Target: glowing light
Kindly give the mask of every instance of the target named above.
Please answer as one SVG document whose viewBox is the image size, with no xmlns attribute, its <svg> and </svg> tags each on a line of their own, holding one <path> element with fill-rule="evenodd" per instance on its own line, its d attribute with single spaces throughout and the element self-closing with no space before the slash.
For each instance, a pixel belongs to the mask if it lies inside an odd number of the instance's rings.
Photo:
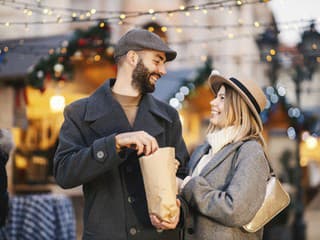
<svg viewBox="0 0 320 240">
<path fill-rule="evenodd" d="M 228 36 L 229 39 L 233 39 L 235 37 L 233 33 L 229 33 Z"/>
<path fill-rule="evenodd" d="M 281 96 L 285 96 L 286 94 L 286 90 L 283 86 L 279 86 L 277 90 L 279 95 Z"/>
<path fill-rule="evenodd" d="M 162 28 L 161 26 L 161 31 L 163 32 L 167 32 L 167 27 L 163 26 Z"/>
<path fill-rule="evenodd" d="M 270 53 L 272 56 L 276 55 L 276 50 L 272 49 L 270 49 Z"/>
<path fill-rule="evenodd" d="M 94 57 L 94 61 L 98 62 L 99 61 L 101 60 L 101 56 L 99 55 L 95 55 Z"/>
<path fill-rule="evenodd" d="M 178 108 L 180 103 L 178 99 L 174 98 L 171 98 L 169 102 L 170 105 L 175 108 Z"/>
<path fill-rule="evenodd" d="M 180 92 L 179 92 L 175 94 L 175 98 L 179 100 L 181 103 L 184 99 L 184 94 Z"/>
<path fill-rule="evenodd" d="M 271 95 L 271 94 L 275 93 L 275 91 L 273 87 L 272 86 L 268 86 L 266 89 L 266 93 L 269 95 Z"/>
<path fill-rule="evenodd" d="M 289 138 L 289 139 L 294 140 L 296 137 L 296 132 L 294 128 L 293 127 L 289 127 L 287 130 L 287 134 Z"/>
<path fill-rule="evenodd" d="M 188 87 L 184 86 L 183 85 L 180 89 L 180 92 L 184 94 L 184 95 L 188 95 L 190 91 Z"/>
<path fill-rule="evenodd" d="M 279 97 L 275 94 L 272 94 L 270 98 L 270 101 L 275 104 L 276 103 L 279 101 Z"/>
<path fill-rule="evenodd" d="M 55 95 L 50 98 L 50 109 L 54 112 L 62 112 L 65 106 L 65 98 L 63 96 L 59 95 Z"/>
<path fill-rule="evenodd" d="M 317 48 L 317 44 L 313 43 L 311 46 L 312 50 L 317 50 L 318 46 Z"/>
<path fill-rule="evenodd" d="M 206 61 L 208 57 L 204 55 L 203 55 L 200 57 L 201 61 L 205 62 Z"/>
<path fill-rule="evenodd" d="M 260 27 L 260 23 L 257 21 L 255 21 L 254 24 L 255 27 Z"/>
<path fill-rule="evenodd" d="M 305 140 L 307 148 L 311 150 L 312 149 L 318 148 L 317 147 L 318 143 L 317 138 L 313 136 L 309 136 L 306 140 L 306 142 Z"/>
<path fill-rule="evenodd" d="M 268 55 L 267 54 L 266 59 L 269 63 L 270 62 L 272 61 L 272 56 Z"/>
</svg>

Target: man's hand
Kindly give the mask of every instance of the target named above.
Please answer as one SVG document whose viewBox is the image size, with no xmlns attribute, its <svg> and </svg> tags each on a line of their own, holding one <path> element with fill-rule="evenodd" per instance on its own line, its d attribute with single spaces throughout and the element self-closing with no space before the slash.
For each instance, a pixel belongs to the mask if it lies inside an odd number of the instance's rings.
<svg viewBox="0 0 320 240">
<path fill-rule="evenodd" d="M 176 202 L 177 202 L 178 210 L 178 214 L 174 217 L 172 218 L 170 222 L 164 221 L 163 221 L 156 216 L 157 215 L 151 214 L 150 215 L 150 219 L 153 226 L 157 229 L 161 231 L 162 230 L 164 230 L 175 229 L 179 221 L 180 215 L 180 209 L 181 203 L 179 199 L 177 199 Z"/>
<path fill-rule="evenodd" d="M 157 142 L 155 138 L 144 131 L 138 131 L 134 132 L 128 132 L 119 134 L 115 136 L 115 141 L 117 148 L 127 147 L 130 148 L 137 150 L 137 155 L 144 153 L 145 155 L 149 155 L 156 151 L 159 147 Z"/>
</svg>

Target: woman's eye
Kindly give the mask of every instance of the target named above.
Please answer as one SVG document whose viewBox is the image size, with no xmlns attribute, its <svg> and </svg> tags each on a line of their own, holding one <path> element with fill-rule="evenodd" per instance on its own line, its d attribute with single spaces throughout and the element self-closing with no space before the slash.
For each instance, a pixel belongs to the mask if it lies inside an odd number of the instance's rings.
<svg viewBox="0 0 320 240">
<path fill-rule="evenodd" d="M 161 62 L 157 60 L 154 60 L 155 65 L 156 64 L 159 64 Z"/>
</svg>

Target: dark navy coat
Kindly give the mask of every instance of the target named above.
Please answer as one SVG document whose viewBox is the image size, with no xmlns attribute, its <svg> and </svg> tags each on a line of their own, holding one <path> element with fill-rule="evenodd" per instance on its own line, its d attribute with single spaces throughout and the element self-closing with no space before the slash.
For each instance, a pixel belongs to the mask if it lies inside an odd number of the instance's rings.
<svg viewBox="0 0 320 240">
<path fill-rule="evenodd" d="M 155 137 L 160 147 L 170 146 L 175 148 L 177 158 L 181 163 L 178 174 L 181 178 L 185 174 L 184 169 L 188 155 L 186 147 L 181 135 L 181 125 L 177 111 L 167 104 L 156 99 L 148 93 L 142 97 L 133 127 L 131 127 L 120 104 L 113 98 L 110 85 L 114 84 L 114 80 L 108 80 L 89 97 L 79 100 L 67 106 L 64 113 L 65 119 L 60 132 L 59 143 L 54 160 L 54 172 L 57 183 L 64 188 L 71 188 L 82 184 L 85 201 L 84 212 L 84 227 L 83 238 L 92 240 L 101 239 L 119 240 L 136 239 L 156 240 L 160 239 L 171 240 L 179 239 L 179 229 L 159 232 L 152 226 L 149 218 L 144 188 L 136 150 L 126 149 L 117 154 L 115 146 L 115 134 L 125 132 L 142 130 Z"/>
</svg>

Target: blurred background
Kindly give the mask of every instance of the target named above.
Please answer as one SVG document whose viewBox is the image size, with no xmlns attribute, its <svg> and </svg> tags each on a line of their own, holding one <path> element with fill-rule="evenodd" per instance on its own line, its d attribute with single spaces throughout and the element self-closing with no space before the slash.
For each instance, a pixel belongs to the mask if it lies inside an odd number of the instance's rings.
<svg viewBox="0 0 320 240">
<path fill-rule="evenodd" d="M 157 34 L 179 53 L 177 59 L 168 65 L 168 74 L 158 81 L 155 96 L 176 108 L 179 112 L 183 125 L 183 133 L 190 154 L 204 136 L 210 114 L 209 102 L 212 96 L 206 82 L 212 68 L 227 76 L 246 76 L 254 80 L 264 89 L 268 99 L 268 106 L 261 114 L 264 124 L 264 132 L 271 160 L 277 174 L 291 195 L 292 201 L 289 207 L 266 226 L 264 239 L 278 239 L 315 240 L 320 238 L 320 141 L 320 32 L 320 2 L 309 0 L 218 0 L 214 1 L 196 0 L 120 0 L 116 1 L 100 0 L 0 0 L 0 128 L 10 128 L 16 146 L 7 165 L 10 196 L 12 204 L 8 225 L 5 230 L 12 238 L 26 229 L 21 220 L 27 218 L 28 226 L 43 227 L 43 239 L 79 239 L 82 228 L 82 187 L 64 191 L 56 185 L 52 175 L 52 162 L 63 117 L 63 110 L 66 105 L 77 99 L 87 96 L 108 78 L 115 76 L 116 68 L 113 58 L 114 45 L 123 33 L 132 28 L 144 28 Z M 46 218 L 54 214 L 58 222 L 69 222 L 69 228 L 52 225 L 54 229 L 60 228 L 61 232 L 50 238 L 50 227 L 35 224 L 27 217 Z M 71 234 L 63 235 L 64 231 Z"/>
</svg>

